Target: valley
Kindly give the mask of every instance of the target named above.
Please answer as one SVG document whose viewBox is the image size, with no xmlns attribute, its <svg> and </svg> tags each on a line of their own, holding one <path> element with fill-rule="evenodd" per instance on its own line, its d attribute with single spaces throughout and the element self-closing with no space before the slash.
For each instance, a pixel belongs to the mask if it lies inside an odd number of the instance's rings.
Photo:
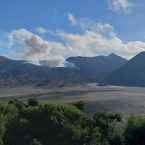
<svg viewBox="0 0 145 145">
<path fill-rule="evenodd" d="M 101 112 L 112 112 L 123 113 L 127 114 L 138 113 L 140 114 L 145 113 L 145 88 L 141 87 L 129 87 L 109 86 L 98 86 L 94 83 L 95 84 L 91 83 L 93 84 L 71 86 L 59 88 L 36 87 L 26 87 L 4 88 L 0 88 L 1 95 L 0 93 L 1 102 L 2 101 L 6 101 L 13 98 L 18 98 L 24 100 L 29 99 L 27 98 L 35 97 L 39 100 L 43 102 L 61 102 L 59 103 L 66 102 L 74 102 L 79 101 L 81 100 L 85 102 L 85 106 L 86 110 L 88 113 Z"/>
<path fill-rule="evenodd" d="M 142 86 L 145 86 L 145 67 L 144 63 L 145 59 L 145 52 L 141 52 L 130 60 L 127 60 L 115 54 L 111 54 L 106 56 L 86 57 L 70 57 L 66 60 L 68 64 L 64 67 L 56 67 L 52 68 L 46 65 L 48 63 L 37 65 L 21 60 L 13 60 L 6 57 L 0 57 L 0 101 L 7 101 L 11 99 L 20 99 L 24 101 L 30 98 L 34 97 L 43 102 L 52 102 L 69 103 L 74 102 L 81 101 L 85 102 L 85 111 L 89 113 L 102 112 L 113 112 L 129 114 L 136 113 L 140 114 L 145 113 L 145 88 Z M 99 85 L 101 86 L 97 85 L 97 81 Z"/>
</svg>

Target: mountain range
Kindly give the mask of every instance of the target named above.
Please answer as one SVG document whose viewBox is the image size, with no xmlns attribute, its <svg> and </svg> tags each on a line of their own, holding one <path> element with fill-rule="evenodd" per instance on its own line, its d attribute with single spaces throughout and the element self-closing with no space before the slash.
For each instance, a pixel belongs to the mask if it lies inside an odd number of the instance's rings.
<svg viewBox="0 0 145 145">
<path fill-rule="evenodd" d="M 117 55 L 112 53 L 113 54 L 111 54 L 107 56 L 103 56 L 89 57 L 71 57 L 67 59 L 67 61 L 73 64 L 78 68 L 80 72 L 86 80 L 86 81 L 91 82 L 98 82 L 104 78 L 106 76 L 107 76 L 113 71 L 119 68 L 127 62 L 127 60 Z"/>
<path fill-rule="evenodd" d="M 124 86 L 145 86 L 145 52 L 141 52 L 130 60 L 124 65 L 119 68 L 120 69 L 115 70 L 102 81 L 103 84 L 115 85 Z"/>
<path fill-rule="evenodd" d="M 3 56 L 0 56 L 0 87 L 8 86 L 12 87 L 17 86 L 29 85 L 33 85 L 40 86 L 38 85 L 57 86 L 62 86 L 66 85 L 79 84 L 95 82 L 99 82 L 105 78 L 112 72 L 116 70 L 127 63 L 127 60 L 121 57 L 114 54 L 111 54 L 107 56 L 85 57 L 71 57 L 65 60 L 70 64 L 73 64 L 73 67 L 58 67 L 52 68 L 42 63 L 42 65 L 35 65 L 22 60 L 13 60 Z"/>
<path fill-rule="evenodd" d="M 53 68 L 48 66 L 46 61 L 41 62 L 41 65 L 35 65 L 22 60 L 13 60 L 3 56 L 0 56 L 0 87 L 9 86 L 9 87 L 29 85 L 42 86 L 59 87 L 67 85 L 93 83 L 95 82 L 101 85 L 106 85 L 129 86 L 145 86 L 145 52 L 141 52 L 130 60 L 127 60 L 115 54 L 111 54 L 107 56 L 85 57 L 70 57 L 65 60 L 71 66 L 67 65 L 66 67 L 53 67 Z"/>
</svg>

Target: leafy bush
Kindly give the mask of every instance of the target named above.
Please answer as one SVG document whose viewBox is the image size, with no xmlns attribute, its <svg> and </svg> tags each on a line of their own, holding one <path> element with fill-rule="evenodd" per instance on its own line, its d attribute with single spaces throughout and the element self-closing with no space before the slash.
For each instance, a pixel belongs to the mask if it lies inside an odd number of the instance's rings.
<svg viewBox="0 0 145 145">
<path fill-rule="evenodd" d="M 128 119 L 124 119 L 121 115 L 117 114 L 107 113 L 97 113 L 93 115 L 93 117 L 86 114 L 82 112 L 84 103 L 80 102 L 73 104 L 54 104 L 50 103 L 44 104 L 39 103 L 36 99 L 30 99 L 25 103 L 21 101 L 14 99 L 16 100 L 9 101 L 8 104 L 0 104 L 0 145 L 145 145 L 145 116 L 132 116 Z"/>
<path fill-rule="evenodd" d="M 35 98 L 31 98 L 29 99 L 28 100 L 28 106 L 38 106 L 39 104 L 38 100 Z"/>
<path fill-rule="evenodd" d="M 73 105 L 79 109 L 79 110 L 83 111 L 85 106 L 85 103 L 83 101 L 79 101 L 72 104 Z"/>
<path fill-rule="evenodd" d="M 75 107 L 74 106 L 62 105 L 48 104 L 46 105 L 41 105 L 33 107 L 32 106 L 24 107 L 21 111 L 16 117 L 8 122 L 6 126 L 7 130 L 4 137 L 4 141 L 6 145 L 12 145 L 10 144 L 19 145 L 30 145 L 33 139 L 34 138 L 38 139 L 42 144 L 47 145 L 49 144 L 54 145 L 78 145 L 86 143 L 88 139 L 88 128 L 84 125 L 88 122 L 86 116 Z"/>
<path fill-rule="evenodd" d="M 93 118 L 95 123 L 95 127 L 98 127 L 101 134 L 101 143 L 102 145 L 106 144 L 117 145 L 115 144 L 120 145 L 123 143 L 123 138 L 121 137 L 122 133 L 121 135 L 121 130 L 119 130 L 121 121 L 122 120 L 120 115 L 119 114 L 105 113 L 96 113 Z"/>
<path fill-rule="evenodd" d="M 131 116 L 128 120 L 125 132 L 124 136 L 125 134 L 126 144 L 129 145 L 145 145 L 145 116 Z"/>
</svg>

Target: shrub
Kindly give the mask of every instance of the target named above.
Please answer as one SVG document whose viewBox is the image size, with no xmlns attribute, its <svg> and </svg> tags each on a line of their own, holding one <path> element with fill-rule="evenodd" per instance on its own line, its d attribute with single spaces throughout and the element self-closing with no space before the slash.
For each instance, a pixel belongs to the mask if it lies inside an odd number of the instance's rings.
<svg viewBox="0 0 145 145">
<path fill-rule="evenodd" d="M 38 106 L 39 104 L 38 100 L 35 98 L 32 98 L 28 99 L 28 104 L 27 102 L 28 106 Z"/>
<path fill-rule="evenodd" d="M 84 144 L 90 141 L 89 138 L 89 128 L 84 124 L 87 124 L 87 120 L 86 116 L 82 113 L 76 107 L 69 105 L 71 106 L 65 105 L 60 105 L 48 104 L 46 105 L 41 105 L 33 107 L 31 106 L 23 108 L 19 114 L 15 118 L 15 119 L 9 121 L 6 126 L 7 130 L 4 137 L 4 141 L 6 145 L 12 145 L 10 144 L 19 145 L 28 145 L 32 143 L 33 138 L 35 138 L 39 140 L 42 144 L 47 145 L 49 144 L 54 145 L 77 145 Z"/>
<path fill-rule="evenodd" d="M 83 111 L 85 106 L 85 103 L 83 101 L 79 101 L 72 104 L 77 107 L 79 110 Z"/>
<path fill-rule="evenodd" d="M 124 136 L 125 135 L 126 144 L 129 145 L 145 145 L 145 117 L 143 116 L 131 116 L 128 120 L 125 132 Z"/>
</svg>

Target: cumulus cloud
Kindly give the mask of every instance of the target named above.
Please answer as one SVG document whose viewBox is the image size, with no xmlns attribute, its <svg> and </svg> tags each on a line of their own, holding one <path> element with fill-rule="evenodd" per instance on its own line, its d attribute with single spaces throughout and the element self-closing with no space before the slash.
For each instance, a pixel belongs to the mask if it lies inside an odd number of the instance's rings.
<svg viewBox="0 0 145 145">
<path fill-rule="evenodd" d="M 43 27 L 37 27 L 36 30 L 36 32 L 40 34 L 44 34 L 48 32 L 47 29 L 46 29 Z"/>
<path fill-rule="evenodd" d="M 43 38 L 38 35 L 31 32 L 25 29 L 21 29 L 13 31 L 10 35 L 12 47 L 11 45 L 11 49 L 12 48 L 16 45 L 16 46 L 20 50 L 16 52 L 17 56 L 15 57 L 31 61 L 35 63 L 37 63 L 40 61 L 47 60 L 49 66 L 54 67 L 59 66 L 63 66 L 68 63 L 65 62 L 66 58 L 74 56 L 85 56 L 90 57 L 98 55 L 113 53 L 115 53 L 119 55 L 127 58 L 131 58 L 132 57 L 138 53 L 145 50 L 145 42 L 137 41 L 133 41 L 125 42 L 119 38 L 115 32 L 114 31 L 113 26 L 109 24 L 97 23 L 95 25 L 88 27 L 81 33 L 76 34 L 59 31 L 60 32 L 52 32 L 56 34 L 54 35 L 60 39 L 58 40 L 52 41 L 48 40 L 44 40 Z"/>
<path fill-rule="evenodd" d="M 73 14 L 69 13 L 68 12 L 67 18 L 68 16 L 68 21 L 69 21 L 71 25 L 76 25 L 77 24 L 77 20 L 75 16 Z"/>
<path fill-rule="evenodd" d="M 117 11 L 121 10 L 128 11 L 132 5 L 132 3 L 128 0 L 109 0 L 109 7 L 113 10 Z"/>
<path fill-rule="evenodd" d="M 145 50 L 145 44 L 144 42 L 136 41 L 125 43 L 118 37 L 115 35 L 111 36 L 113 37 L 108 37 L 100 33 L 93 31 L 86 31 L 85 33 L 81 35 L 77 35 L 64 33 L 59 33 L 60 36 L 63 37 L 68 47 L 72 48 L 73 50 L 72 54 L 75 52 L 74 56 L 76 53 L 81 56 L 95 56 L 99 54 L 108 54 L 112 52 L 127 58 L 131 58 L 132 57 L 138 53 Z"/>
<path fill-rule="evenodd" d="M 43 39 L 39 36 L 25 29 L 18 29 L 20 30 L 13 31 L 10 35 L 12 43 L 12 46 L 10 47 L 14 47 L 14 44 L 15 46 L 20 48 L 19 53 L 16 52 L 17 56 L 16 57 L 24 59 L 37 63 L 40 61 L 38 60 L 48 60 L 49 63 L 50 61 L 50 66 L 54 67 L 53 66 L 53 62 L 54 62 L 54 66 L 59 66 L 63 65 L 64 61 L 64 53 L 65 53 L 64 49 L 66 50 L 64 45 L 62 43 L 54 42 L 47 41 Z"/>
</svg>

